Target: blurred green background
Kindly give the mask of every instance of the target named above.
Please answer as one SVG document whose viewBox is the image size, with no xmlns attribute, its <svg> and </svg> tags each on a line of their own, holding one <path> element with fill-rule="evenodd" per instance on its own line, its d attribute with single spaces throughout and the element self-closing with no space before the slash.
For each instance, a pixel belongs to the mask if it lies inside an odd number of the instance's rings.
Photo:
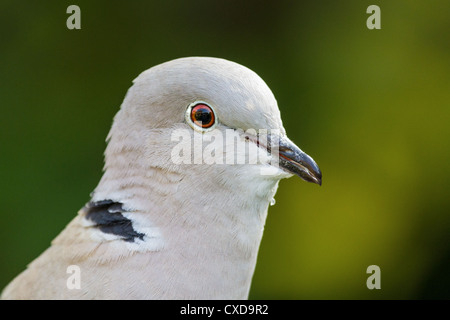
<svg viewBox="0 0 450 320">
<path fill-rule="evenodd" d="M 0 289 L 48 246 L 50 242 L 87 202 L 101 175 L 106 134 L 132 80 L 142 71 L 154 65 L 179 57 L 199 55 L 221 57 L 243 64 L 258 73 L 269 85 L 277 98 L 288 135 L 305 151 L 314 157 L 323 172 L 323 187 L 308 184 L 295 177 L 281 182 L 276 198 L 277 204 L 270 209 L 250 297 L 256 299 L 450 299 L 450 1 L 263 1 L 259 0 L 205 1 L 21 1 L 3 0 L 0 4 L 0 200 Z M 366 8 L 372 3 L 381 7 L 381 30 L 368 30 Z M 68 30 L 66 9 L 71 3 L 81 7 L 81 30 Z M 381 290 L 368 290 L 366 268 L 374 264 L 381 268 Z"/>
</svg>

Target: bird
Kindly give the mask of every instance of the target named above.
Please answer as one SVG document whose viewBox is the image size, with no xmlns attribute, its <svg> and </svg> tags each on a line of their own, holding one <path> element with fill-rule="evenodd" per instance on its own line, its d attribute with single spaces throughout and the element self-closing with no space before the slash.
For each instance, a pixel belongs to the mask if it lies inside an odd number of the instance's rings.
<svg viewBox="0 0 450 320">
<path fill-rule="evenodd" d="M 250 69 L 238 63 L 216 57 L 184 57 L 161 63 L 139 74 L 128 90 L 107 136 L 102 177 L 87 202 L 44 252 L 29 264 L 24 271 L 11 281 L 2 292 L 1 299 L 93 299 L 106 300 L 162 299 L 166 300 L 229 299 L 248 299 L 267 214 L 281 179 L 296 175 L 308 182 L 322 185 L 322 173 L 314 160 L 286 136 L 276 98 L 263 79 Z"/>
</svg>

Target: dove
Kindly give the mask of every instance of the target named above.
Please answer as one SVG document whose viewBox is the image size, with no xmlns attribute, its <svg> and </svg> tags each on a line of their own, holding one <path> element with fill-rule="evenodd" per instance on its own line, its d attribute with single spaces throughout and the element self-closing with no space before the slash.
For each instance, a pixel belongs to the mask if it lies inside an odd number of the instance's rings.
<svg viewBox="0 0 450 320">
<path fill-rule="evenodd" d="M 187 57 L 168 61 L 144 71 L 133 81 L 114 120 L 107 138 L 102 177 L 85 205 L 44 252 L 28 265 L 2 292 L 3 299 L 248 299 L 269 206 L 273 201 L 280 180 L 295 175 L 306 181 L 321 185 L 322 174 L 315 161 L 288 138 L 284 129 L 276 99 L 268 86 L 255 72 L 237 63 L 220 58 L 202 57 Z"/>
</svg>

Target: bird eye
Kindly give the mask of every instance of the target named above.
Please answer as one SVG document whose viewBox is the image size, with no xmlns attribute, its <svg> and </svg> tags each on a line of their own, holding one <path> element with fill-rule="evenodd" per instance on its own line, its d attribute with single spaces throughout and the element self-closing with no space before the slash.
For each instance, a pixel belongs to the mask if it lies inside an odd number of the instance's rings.
<svg viewBox="0 0 450 320">
<path fill-rule="evenodd" d="M 203 132 L 208 131 L 212 129 L 216 123 L 216 118 L 215 113 L 211 106 L 204 102 L 198 101 L 189 105 L 186 112 L 186 119 L 191 126 L 195 129 L 199 130 Z"/>
</svg>

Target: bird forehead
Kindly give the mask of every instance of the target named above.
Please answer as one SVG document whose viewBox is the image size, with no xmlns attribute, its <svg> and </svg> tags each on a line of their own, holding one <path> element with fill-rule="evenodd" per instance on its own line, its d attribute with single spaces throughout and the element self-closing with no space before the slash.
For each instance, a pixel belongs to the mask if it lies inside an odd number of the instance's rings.
<svg viewBox="0 0 450 320">
<path fill-rule="evenodd" d="M 134 80 L 135 86 L 143 88 L 138 92 L 145 97 L 150 97 L 151 108 L 157 108 L 161 107 L 171 111 L 174 117 L 182 115 L 188 105 L 196 100 L 204 101 L 211 104 L 217 113 L 219 122 L 232 128 L 240 128 L 246 130 L 250 128 L 257 129 L 283 129 L 277 102 L 272 92 L 265 82 L 253 71 L 239 64 L 222 59 L 214 58 L 195 57 L 177 59 L 158 65 L 143 72 Z"/>
</svg>

